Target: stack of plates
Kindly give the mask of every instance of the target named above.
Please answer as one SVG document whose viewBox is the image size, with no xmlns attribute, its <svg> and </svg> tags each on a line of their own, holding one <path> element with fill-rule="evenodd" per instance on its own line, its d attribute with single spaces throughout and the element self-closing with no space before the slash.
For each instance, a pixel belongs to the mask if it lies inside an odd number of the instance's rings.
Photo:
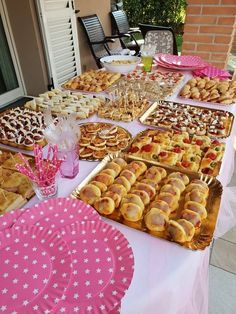
<svg viewBox="0 0 236 314">
<path fill-rule="evenodd" d="M 158 65 L 165 68 L 169 69 L 182 70 L 194 70 L 201 69 L 209 65 L 199 57 L 197 56 L 185 55 L 181 56 L 166 54 L 157 54 L 154 58 Z"/>
<path fill-rule="evenodd" d="M 134 263 L 132 250 L 126 238 L 115 228 L 103 222 L 95 210 L 90 206 L 80 201 L 67 198 L 58 198 L 49 200 L 23 211 L 18 211 L 15 215 L 7 214 L 0 222 L 0 258 L 1 262 L 0 273 L 0 312 L 15 314 L 36 313 L 79 313 L 83 314 L 92 313 L 96 314 L 119 313 L 120 302 L 131 282 Z"/>
</svg>

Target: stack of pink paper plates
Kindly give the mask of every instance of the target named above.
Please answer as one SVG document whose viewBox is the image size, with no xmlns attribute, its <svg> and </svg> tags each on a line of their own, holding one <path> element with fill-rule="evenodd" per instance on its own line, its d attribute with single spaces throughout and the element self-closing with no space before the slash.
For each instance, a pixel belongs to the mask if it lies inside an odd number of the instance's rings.
<svg viewBox="0 0 236 314">
<path fill-rule="evenodd" d="M 115 228 L 103 222 L 95 210 L 90 206 L 80 201 L 69 198 L 57 198 L 43 202 L 25 210 L 17 217 L 1 220 L 7 229 L 0 231 L 0 257 L 1 261 L 0 276 L 0 312 L 13 314 L 34 313 L 93 313 L 97 314 L 104 313 L 119 313 L 120 301 L 129 287 L 133 276 L 134 261 L 132 249 L 123 234 Z"/>
<path fill-rule="evenodd" d="M 154 58 L 158 65 L 164 67 L 168 69 L 183 70 L 192 70 L 201 69 L 207 66 L 208 64 L 199 57 L 197 56 L 185 55 L 181 56 L 166 54 L 156 54 Z"/>
</svg>

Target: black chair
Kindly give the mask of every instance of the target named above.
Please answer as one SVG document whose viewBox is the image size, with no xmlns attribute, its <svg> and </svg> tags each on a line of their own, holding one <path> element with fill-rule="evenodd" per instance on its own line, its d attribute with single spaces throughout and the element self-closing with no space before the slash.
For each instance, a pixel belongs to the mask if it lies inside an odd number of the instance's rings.
<svg viewBox="0 0 236 314">
<path fill-rule="evenodd" d="M 158 26 L 146 24 L 139 23 L 139 27 L 144 38 L 145 44 L 155 44 L 156 46 L 156 53 L 167 53 L 171 54 L 178 55 L 177 45 L 176 42 L 176 38 L 173 29 L 170 27 Z"/>
<path fill-rule="evenodd" d="M 88 16 L 78 18 L 85 32 L 88 42 L 90 49 L 98 67 L 101 68 L 102 66 L 100 62 L 100 58 L 109 55 L 119 54 L 125 46 L 117 48 L 118 49 L 112 49 L 109 47 L 109 43 L 114 43 L 116 38 L 120 39 L 122 37 L 130 37 L 130 35 L 119 35 L 105 36 L 105 34 L 101 23 L 100 20 L 96 14 Z"/>
<path fill-rule="evenodd" d="M 131 50 L 135 50 L 137 54 L 138 53 L 140 49 L 140 45 L 144 43 L 144 39 L 139 39 L 137 40 L 134 35 L 135 34 L 141 34 L 141 31 L 137 28 L 130 28 L 126 13 L 122 10 L 118 10 L 110 13 L 111 15 L 111 19 L 112 25 L 116 30 L 119 35 L 130 35 L 129 39 L 125 38 L 127 39 L 120 37 L 121 45 Z"/>
</svg>

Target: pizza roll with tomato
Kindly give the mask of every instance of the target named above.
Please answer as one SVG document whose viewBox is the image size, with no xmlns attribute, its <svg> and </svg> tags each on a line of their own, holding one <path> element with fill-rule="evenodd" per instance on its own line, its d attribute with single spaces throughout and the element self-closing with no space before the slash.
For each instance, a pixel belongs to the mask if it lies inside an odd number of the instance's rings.
<svg viewBox="0 0 236 314">
<path fill-rule="evenodd" d="M 162 174 L 160 170 L 160 167 L 153 166 L 151 167 L 146 171 L 145 176 L 146 179 L 150 179 L 156 182 L 157 183 L 159 183 L 162 179 Z"/>
<path fill-rule="evenodd" d="M 185 196 L 185 202 L 191 201 L 195 202 L 204 206 L 206 206 L 206 197 L 207 199 L 206 195 L 197 189 L 193 189 L 192 191 L 187 193 Z"/>
<path fill-rule="evenodd" d="M 179 199 L 178 197 L 173 195 L 173 194 L 165 192 L 161 192 L 158 196 L 158 200 L 160 200 L 166 202 L 169 206 L 171 210 L 171 212 L 173 212 L 178 208 L 179 204 Z"/>
<path fill-rule="evenodd" d="M 145 215 L 144 219 L 146 226 L 150 231 L 155 231 L 157 232 L 164 231 L 166 227 L 169 220 L 168 215 L 159 209 L 155 208 L 153 208 Z"/>
<path fill-rule="evenodd" d="M 131 203 L 136 204 L 143 210 L 144 210 L 144 204 L 141 198 L 136 194 L 131 193 L 127 194 L 127 195 L 123 197 L 121 204 L 127 203 Z"/>
<path fill-rule="evenodd" d="M 156 192 L 155 188 L 150 185 L 146 183 L 141 182 L 137 182 L 139 183 L 135 184 L 135 189 L 139 190 L 143 190 L 147 192 L 150 198 L 151 201 L 155 196 Z"/>
<path fill-rule="evenodd" d="M 92 184 L 86 184 L 80 191 L 80 196 L 81 200 L 88 204 L 93 205 L 95 201 L 101 197 L 101 190 L 96 186 Z"/>
<path fill-rule="evenodd" d="M 107 215 L 112 214 L 115 209 L 115 203 L 113 199 L 109 197 L 105 196 L 95 201 L 94 206 L 95 209 L 100 213 L 104 215 Z"/>
<path fill-rule="evenodd" d="M 122 197 L 126 195 L 127 194 L 127 190 L 126 189 L 123 185 L 119 184 L 115 183 L 117 184 L 113 184 L 109 187 L 109 191 L 111 191 L 118 194 Z"/>
<path fill-rule="evenodd" d="M 127 169 L 124 169 L 120 174 L 120 176 L 122 176 L 126 178 L 130 183 L 132 185 L 136 182 L 136 178 L 135 174 L 131 171 Z"/>
<path fill-rule="evenodd" d="M 178 157 L 179 159 L 178 153 L 166 151 L 162 151 L 159 153 L 158 160 L 159 162 L 165 164 L 173 166 L 178 162 Z"/>
<path fill-rule="evenodd" d="M 140 197 L 144 205 L 145 206 L 149 204 L 150 202 L 150 198 L 147 192 L 143 190 L 136 190 L 135 188 L 131 190 L 131 193 L 136 195 Z"/>
<path fill-rule="evenodd" d="M 162 186 L 160 192 L 164 192 L 169 193 L 175 196 L 179 199 L 180 197 L 181 192 L 180 189 L 175 186 L 174 186 L 170 184 L 166 184 Z"/>
<path fill-rule="evenodd" d="M 115 179 L 114 184 L 120 184 L 124 186 L 127 192 L 131 189 L 131 185 L 129 181 L 126 177 L 122 176 L 119 176 L 119 177 Z"/>
<path fill-rule="evenodd" d="M 162 211 L 168 215 L 169 216 L 171 212 L 171 210 L 169 204 L 166 202 L 165 201 L 156 199 L 157 200 L 154 200 L 150 205 L 151 210 L 152 208 L 156 208 Z"/>
<path fill-rule="evenodd" d="M 170 236 L 172 240 L 173 240 L 176 242 L 183 243 L 187 241 L 191 241 L 194 235 L 195 231 L 195 229 L 193 225 L 188 221 L 184 219 L 180 219 L 176 221 L 172 220 L 169 221 L 169 224 L 167 229 Z"/>
<path fill-rule="evenodd" d="M 147 144 L 141 147 L 142 157 L 144 159 L 152 160 L 156 160 L 158 159 L 158 155 L 161 149 L 160 145 L 156 143 L 149 143 L 151 144 Z"/>
<path fill-rule="evenodd" d="M 195 189 L 199 190 L 201 193 L 205 194 L 206 199 L 207 198 L 209 193 L 209 189 L 208 185 L 204 182 L 200 180 L 196 179 L 194 181 L 193 179 L 189 185 L 188 185 L 186 189 L 186 193 L 190 192 Z"/>
<path fill-rule="evenodd" d="M 125 168 L 128 170 L 129 170 L 135 174 L 136 178 L 137 178 L 144 173 L 147 169 L 147 167 L 145 163 L 141 161 L 133 161 Z"/>
<path fill-rule="evenodd" d="M 173 186 L 177 187 L 181 192 L 182 193 L 185 189 L 185 185 L 182 179 L 170 177 L 168 177 L 166 181 L 166 184 L 171 184 Z"/>
</svg>

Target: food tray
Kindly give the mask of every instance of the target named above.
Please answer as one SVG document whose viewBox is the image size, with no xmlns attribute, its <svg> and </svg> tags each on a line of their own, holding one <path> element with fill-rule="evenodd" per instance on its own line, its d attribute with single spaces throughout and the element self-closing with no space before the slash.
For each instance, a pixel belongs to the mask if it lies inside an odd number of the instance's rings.
<svg viewBox="0 0 236 314">
<path fill-rule="evenodd" d="M 207 200 L 206 209 L 208 213 L 207 218 L 203 220 L 201 226 L 195 233 L 194 237 L 190 242 L 178 243 L 180 245 L 193 250 L 202 250 L 209 246 L 212 240 L 215 228 L 222 195 L 222 186 L 220 182 L 215 178 L 211 178 L 211 181 L 209 181 L 209 195 Z M 160 165 L 155 162 L 151 162 L 144 160 L 141 158 L 130 157 L 123 153 L 115 155 L 110 155 L 104 158 L 101 162 L 90 174 L 86 179 L 82 181 L 78 187 L 72 192 L 71 197 L 79 199 L 80 197 L 80 190 L 96 175 L 106 166 L 108 162 L 112 161 L 115 157 L 119 157 L 123 158 L 128 162 L 135 160 L 143 161 L 148 167 L 157 165 L 158 166 Z M 138 230 L 148 233 L 153 236 L 165 239 L 165 240 L 172 241 L 166 230 L 161 232 L 155 232 L 149 231 L 145 225 L 143 217 L 139 222 L 131 222 L 125 221 L 121 214 L 120 215 L 119 209 L 115 209 L 115 211 L 110 215 L 103 216 Z M 183 208 L 183 196 L 181 196 L 179 204 L 180 204 L 174 216 L 169 216 L 174 220 L 178 219 Z M 195 173 L 182 170 L 180 172 L 185 174 L 189 177 L 190 181 L 194 179 L 200 179 L 200 174 Z M 176 170 L 172 167 L 162 165 L 162 168 L 164 168 L 168 175 Z M 146 207 L 143 214 L 147 211 Z"/>
<path fill-rule="evenodd" d="M 44 125 L 43 120 L 43 116 L 41 112 L 39 119 L 39 114 L 32 110 L 22 107 L 14 107 L 16 108 L 8 109 L 0 113 L 0 118 L 2 118 L 9 115 L 11 118 L 4 122 L 0 122 L 0 143 L 10 146 L 25 150 L 32 151 L 33 149 L 33 144 L 37 144 L 41 146 L 47 145 L 47 142 L 42 132 L 42 125 Z M 7 133 L 12 133 L 12 141 L 8 139 L 4 139 Z M 27 145 L 24 144 L 27 137 L 30 143 Z M 39 121 L 32 120 L 32 117 L 36 117 Z M 28 117 L 25 115 L 28 114 Z M 8 122 L 11 120 L 11 123 Z"/>
<path fill-rule="evenodd" d="M 229 136 L 231 132 L 234 120 L 234 115 L 230 112 L 216 109 L 212 109 L 207 107 L 201 107 L 190 105 L 169 101 L 160 101 L 154 103 L 139 119 L 141 123 L 147 125 L 159 128 L 160 129 L 165 129 L 169 130 L 172 129 L 180 131 L 186 131 L 191 134 L 202 135 L 207 135 L 212 138 L 225 138 Z M 224 133 L 220 130 L 216 131 L 219 133 L 209 133 L 209 130 L 213 124 L 212 123 L 215 117 L 218 114 L 222 115 L 227 117 L 223 120 L 224 119 L 219 120 L 224 123 Z M 211 114 L 210 122 L 203 122 L 202 117 L 203 114 Z M 190 118 L 190 117 L 195 118 L 191 122 L 192 126 L 184 124 L 185 120 Z M 204 132 L 195 130 L 200 126 L 198 125 L 204 125 Z M 198 123 L 196 126 L 196 113 L 194 117 L 193 114 L 194 110 L 198 112 Z M 158 118 L 154 117 L 156 121 L 151 121 L 151 116 L 156 114 Z M 161 120 L 161 115 L 165 115 L 165 118 Z M 169 115 L 168 120 L 167 119 L 167 115 Z"/>
<path fill-rule="evenodd" d="M 219 174 L 224 153 L 225 147 L 225 143 L 213 140 L 206 136 L 191 136 L 186 132 L 179 132 L 148 129 L 137 134 L 133 139 L 129 147 L 125 151 L 131 156 L 133 156 L 147 160 L 159 162 L 160 166 L 167 164 L 173 167 L 178 171 L 182 169 L 189 171 L 198 172 L 212 176 L 216 176 Z M 160 156 L 162 152 L 164 156 Z M 214 166 L 210 164 L 214 162 Z M 147 148 L 146 150 L 141 147 Z"/>
<path fill-rule="evenodd" d="M 14 164 L 14 159 L 15 157 L 18 153 L 12 151 L 4 148 L 0 148 L 0 152 L 7 153 L 11 154 L 10 155 L 9 159 L 5 159 L 6 155 L 2 161 L 0 157 L 0 188 L 4 191 L 6 191 L 6 195 L 4 192 L 1 194 L 4 194 L 4 198 L 5 200 L 7 194 L 7 190 L 5 190 L 4 185 L 2 188 L 2 184 L 4 184 L 4 179 L 3 181 L 1 170 L 6 171 L 6 175 L 10 176 L 13 174 L 19 172 L 15 169 Z M 19 208 L 26 204 L 35 194 L 33 188 L 27 190 L 27 195 L 25 196 L 20 194 L 20 191 L 17 190 L 13 192 L 17 194 L 15 195 L 20 195 L 23 197 L 18 198 L 17 203 L 16 201 L 16 206 L 11 206 L 13 205 L 15 200 L 12 201 L 12 203 L 8 204 L 8 208 L 11 208 L 8 210 Z M 27 158 L 31 158 L 28 163 L 33 164 L 35 159 L 31 156 L 24 154 L 23 155 Z M 5 213 L 5 212 L 9 210 L 0 211 L 0 215 Z M 11 157 L 13 158 L 13 163 L 10 163 Z M 17 163 L 21 162 L 17 158 L 16 163 Z M 0 156 L 1 158 L 1 153 Z"/>
<path fill-rule="evenodd" d="M 80 148 L 80 154 L 79 158 L 82 160 L 93 161 L 97 161 L 101 160 L 108 154 L 112 153 L 116 153 L 125 149 L 128 147 L 130 141 L 131 141 L 132 137 L 131 133 L 124 128 L 120 126 L 114 124 L 103 122 L 91 122 L 87 123 L 81 123 L 80 125 L 81 133 L 80 144 L 79 142 Z M 102 129 L 110 129 L 113 127 L 117 127 L 124 135 L 125 133 L 125 139 L 121 139 L 120 138 L 119 143 L 124 143 L 124 147 L 122 148 L 118 148 L 117 145 L 113 146 L 111 146 L 108 150 L 107 146 L 106 141 L 105 139 L 105 145 L 101 147 L 102 146 L 97 146 L 96 152 L 94 152 L 95 150 L 93 149 L 94 145 L 91 145 L 92 140 L 95 138 L 100 140 L 100 138 L 97 131 L 89 133 L 86 130 L 84 138 L 83 135 L 83 129 L 81 128 L 88 126 L 95 126 L 93 127 L 99 126 L 100 124 Z M 92 155 L 87 157 L 85 157 L 81 156 L 81 151 L 84 152 L 84 149 L 92 151 Z M 94 157 L 94 154 L 99 151 L 103 151 L 103 152 L 100 157 Z M 115 134 L 117 137 L 119 136 L 117 132 L 111 135 L 115 138 Z M 84 144 L 82 147 L 81 142 L 83 140 L 85 140 Z M 111 150 L 110 152 L 109 149 Z"/>
<path fill-rule="evenodd" d="M 218 105 L 222 105 L 224 106 L 231 105 L 236 102 L 236 82 L 228 79 L 227 80 L 211 79 L 208 77 L 194 77 L 185 84 L 180 91 L 179 96 L 184 99 L 189 99 L 197 101 L 202 102 Z"/>
<path fill-rule="evenodd" d="M 101 70 L 91 70 L 87 71 L 80 75 L 72 78 L 63 83 L 61 86 L 63 89 L 67 89 L 73 91 L 84 92 L 89 93 L 100 94 L 107 90 L 109 87 L 119 79 L 120 79 L 121 75 L 120 73 L 115 73 L 109 72 L 103 69 L 99 69 Z M 72 83 L 76 82 L 75 87 L 71 87 L 71 82 Z M 93 81 L 92 83 L 90 82 Z M 76 86 L 77 83 L 77 88 Z"/>
<path fill-rule="evenodd" d="M 99 108 L 98 112 L 98 116 L 101 118 L 112 119 L 110 120 L 128 122 L 133 121 L 138 118 L 142 116 L 145 111 L 151 106 L 151 103 L 146 100 L 148 99 L 146 99 L 134 101 L 134 104 L 130 103 L 129 104 L 129 99 L 125 100 L 124 96 L 119 97 L 114 100 L 111 100 L 107 99 L 106 102 L 102 108 Z M 127 101 L 127 104 L 124 102 Z"/>
</svg>

